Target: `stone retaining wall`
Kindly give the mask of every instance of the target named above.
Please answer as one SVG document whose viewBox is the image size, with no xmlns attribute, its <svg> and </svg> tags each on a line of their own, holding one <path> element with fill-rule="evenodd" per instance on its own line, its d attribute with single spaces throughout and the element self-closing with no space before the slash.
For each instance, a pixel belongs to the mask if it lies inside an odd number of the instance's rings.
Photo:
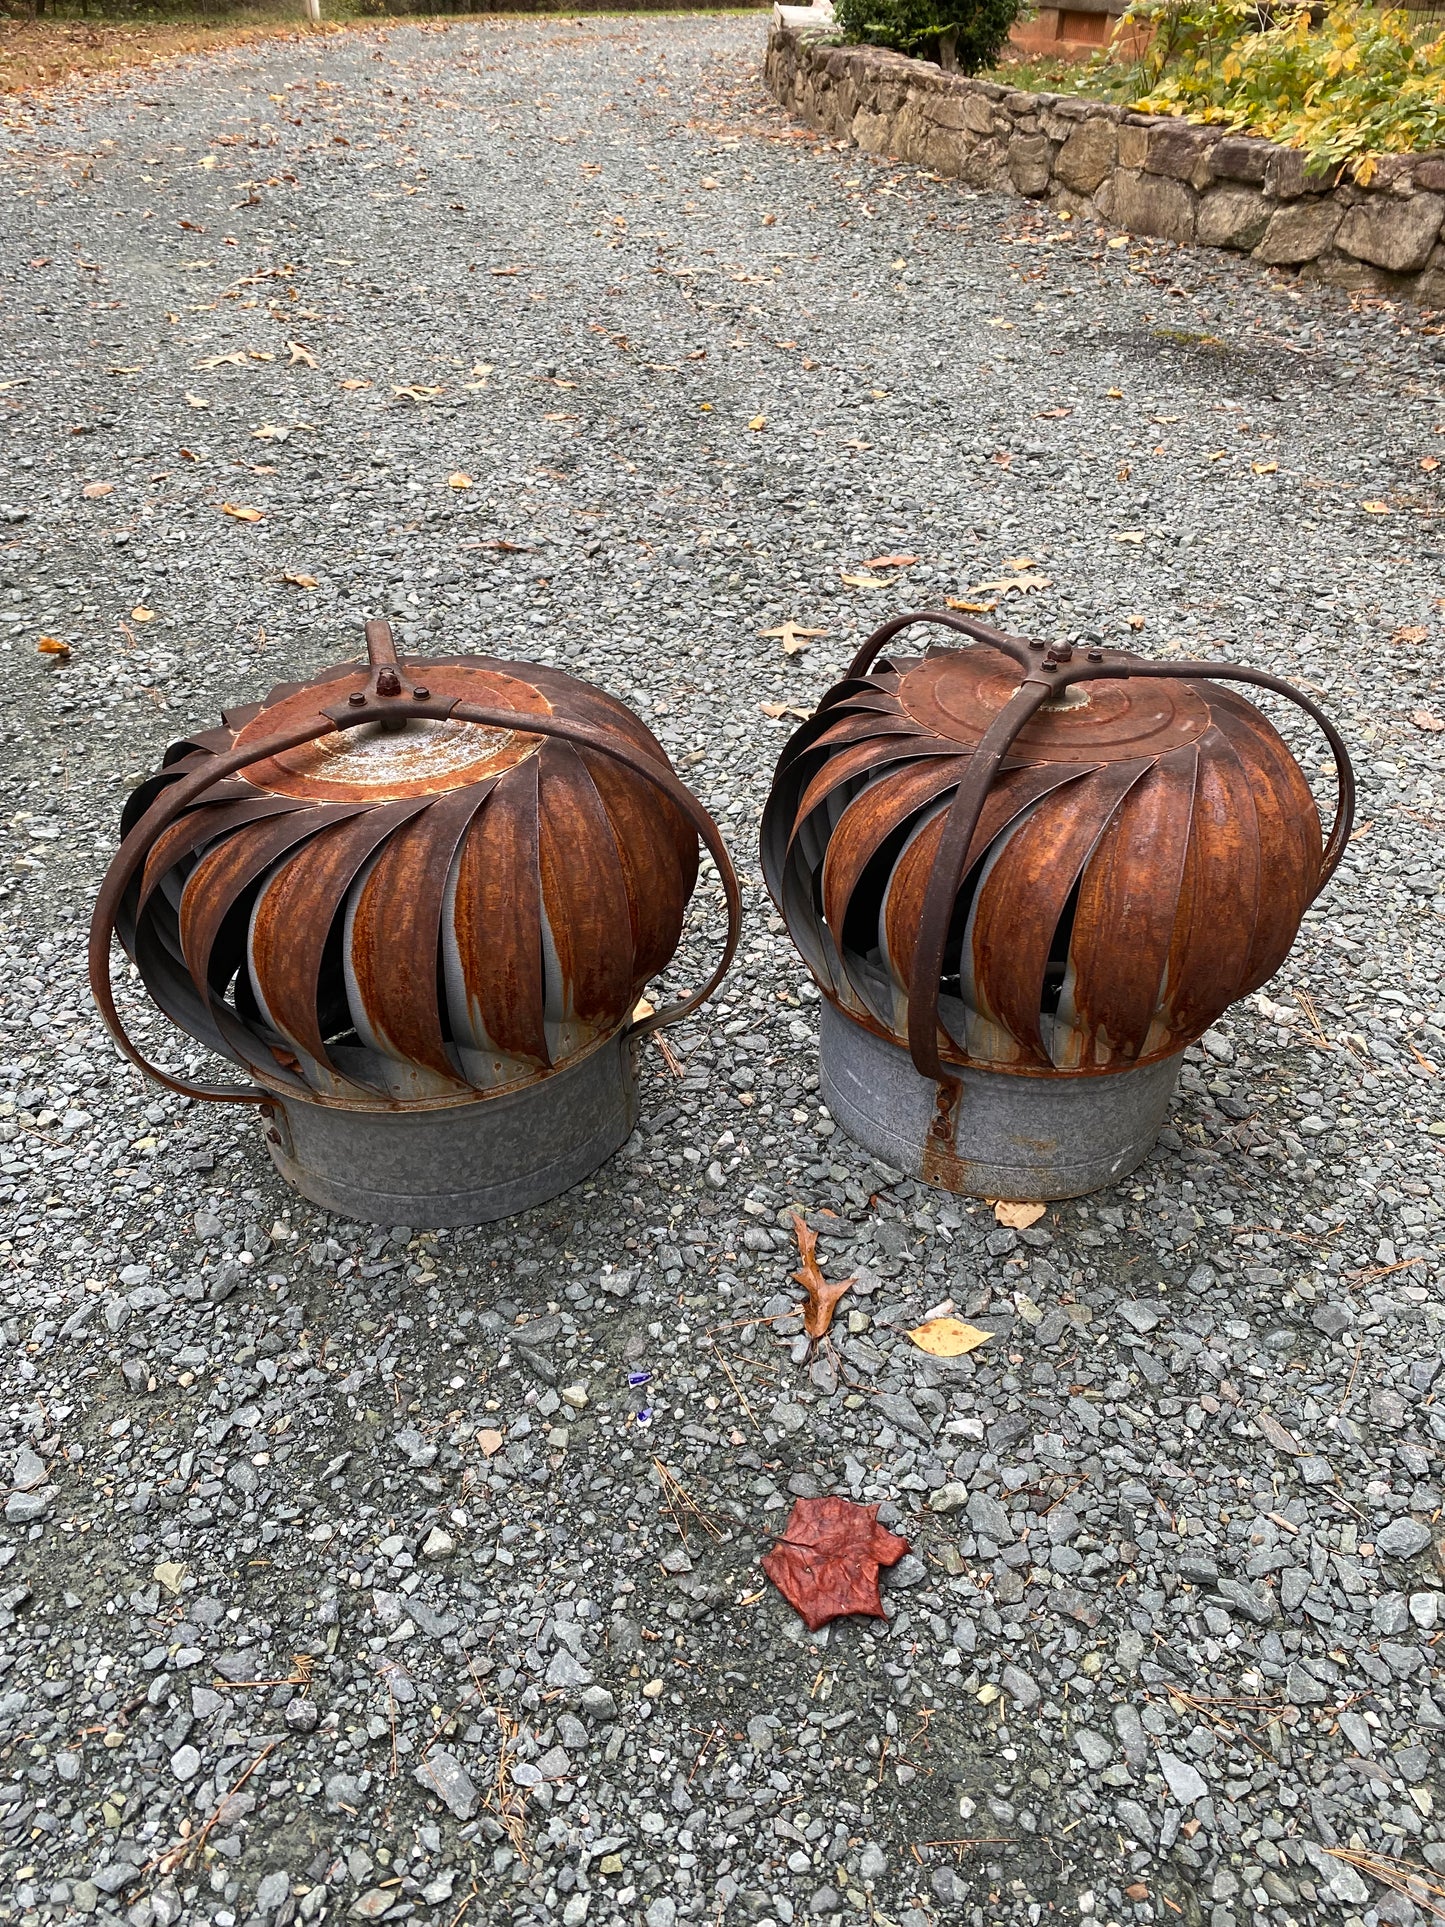
<svg viewBox="0 0 1445 1927">
<path fill-rule="evenodd" d="M 1415 154 L 1384 158 L 1367 189 L 1337 174 L 1310 176 L 1299 150 L 1082 98 L 1016 91 L 872 47 L 827 45 L 785 26 L 773 26 L 766 56 L 767 85 L 782 105 L 833 136 L 849 136 L 865 151 L 922 166 L 940 174 L 1100 216 L 1111 225 L 1143 235 L 1245 252 L 1264 265 L 1303 269 L 1337 285 L 1399 295 L 1445 308 L 1445 153 Z"/>
</svg>

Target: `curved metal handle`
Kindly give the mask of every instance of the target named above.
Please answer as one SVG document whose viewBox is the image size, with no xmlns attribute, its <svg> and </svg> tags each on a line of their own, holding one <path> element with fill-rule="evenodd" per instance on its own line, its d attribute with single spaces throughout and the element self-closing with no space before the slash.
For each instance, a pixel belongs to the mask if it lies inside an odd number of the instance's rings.
<svg viewBox="0 0 1445 1927">
<path fill-rule="evenodd" d="M 994 648 L 1009 656 L 1021 667 L 1028 667 L 1037 657 L 1037 647 L 1031 649 L 1026 639 L 1014 636 L 947 610 L 923 610 L 892 618 L 874 631 L 857 652 L 846 673 L 846 680 L 866 675 L 881 651 L 894 636 L 914 623 L 925 622 L 948 628 Z"/>
<path fill-rule="evenodd" d="M 1239 682 L 1259 687 L 1289 699 L 1304 711 L 1319 728 L 1334 756 L 1337 785 L 1337 803 L 1335 817 L 1323 847 L 1320 880 L 1311 898 L 1312 903 L 1332 877 L 1347 848 L 1353 825 L 1356 799 L 1356 783 L 1352 763 L 1345 742 L 1326 714 L 1310 699 L 1288 682 L 1267 672 L 1234 665 L 1218 665 L 1200 661 L 1187 660 L 1176 664 L 1142 663 L 1128 674 L 1156 677 L 1177 677 Z M 1080 676 L 1071 680 L 1097 679 L 1097 669 L 1094 677 Z"/>
<path fill-rule="evenodd" d="M 211 1101 L 239 1103 L 265 1103 L 273 1095 L 260 1088 L 191 1084 L 151 1064 L 130 1037 L 115 1006 L 111 971 L 111 941 L 124 896 L 157 839 L 205 791 L 243 768 L 337 730 L 337 722 L 323 714 L 312 725 L 264 740 L 260 745 L 228 753 L 161 792 L 124 840 L 104 875 L 91 921 L 88 956 L 90 989 L 107 1027 L 123 1054 L 155 1081 L 179 1094 Z"/>
<path fill-rule="evenodd" d="M 590 725 L 557 717 L 535 718 L 457 701 L 447 712 L 453 719 L 493 727 L 516 729 L 521 733 L 547 735 L 587 747 L 620 762 L 661 790 L 690 822 L 714 860 L 723 883 L 728 909 L 728 930 L 722 957 L 712 975 L 698 991 L 632 1025 L 630 1035 L 643 1036 L 680 1021 L 707 1000 L 721 983 L 731 965 L 741 935 L 741 904 L 740 889 L 732 861 L 713 817 L 670 768 L 629 743 L 616 740 Z M 434 705 L 412 703 L 411 713 L 427 713 Z"/>
<path fill-rule="evenodd" d="M 1037 670 L 1025 680 L 995 717 L 971 755 L 966 772 L 949 807 L 924 894 L 908 990 L 908 1034 L 910 1055 L 921 1074 L 941 1084 L 954 1081 L 944 1066 L 938 1044 L 942 968 L 949 927 L 972 841 L 999 765 L 1023 727 L 1056 690 L 1056 684 Z"/>
<path fill-rule="evenodd" d="M 1234 681 L 1263 688 L 1297 703 L 1319 726 L 1334 755 L 1338 787 L 1337 813 L 1322 851 L 1320 878 L 1309 900 L 1313 903 L 1331 878 L 1347 847 L 1354 816 L 1355 779 L 1347 748 L 1329 718 L 1304 694 L 1269 672 L 1191 660 L 1165 664 L 1132 660 L 1073 660 L 1038 654 L 1037 648 L 1024 659 L 1031 669 L 980 739 L 948 810 L 925 891 L 908 988 L 908 1037 L 910 1054 L 919 1073 L 944 1086 L 958 1081 L 944 1065 L 939 1047 L 938 1009 L 947 936 L 972 841 L 997 770 L 1020 733 L 1042 705 L 1073 684 L 1099 680 L 1125 680 L 1138 676 L 1162 679 Z M 905 623 L 895 622 L 876 633 L 885 640 Z"/>
</svg>

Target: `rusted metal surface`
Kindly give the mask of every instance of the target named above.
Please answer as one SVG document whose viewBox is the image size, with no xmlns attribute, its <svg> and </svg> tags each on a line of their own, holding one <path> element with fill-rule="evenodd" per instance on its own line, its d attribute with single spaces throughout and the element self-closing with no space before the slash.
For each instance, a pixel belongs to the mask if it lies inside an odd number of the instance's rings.
<svg viewBox="0 0 1445 1927">
<path fill-rule="evenodd" d="M 1034 1077 L 1115 1075 L 1173 1057 L 1281 966 L 1307 908 L 1339 863 L 1352 823 L 1353 777 L 1342 739 L 1310 700 L 1265 672 L 1210 662 L 1155 663 L 1104 648 L 1053 649 L 931 610 L 884 625 L 784 749 L 763 818 L 763 866 L 769 889 L 818 985 L 842 1013 L 908 1050 L 919 1073 L 938 1084 L 936 1156 L 954 1157 L 958 1074 L 966 1067 Z M 1298 703 L 1324 732 L 1335 758 L 1340 803 L 1327 840 L 1306 778 L 1267 717 L 1223 682 L 1260 686 Z M 920 655 L 887 650 L 895 634 L 920 621 L 963 634 L 973 644 Z"/>
<path fill-rule="evenodd" d="M 308 683 L 279 685 L 261 704 L 225 713 L 224 727 L 173 744 L 162 770 L 132 794 L 123 817 L 124 840 L 99 894 L 91 935 L 91 986 L 121 1048 L 162 1081 L 195 1094 L 250 1101 L 279 1095 L 350 1106 L 447 1103 L 519 1089 L 560 1071 L 627 1026 L 643 987 L 674 955 L 698 872 L 699 837 L 714 857 L 729 903 L 729 934 L 720 966 L 696 994 L 634 1027 L 637 1035 L 694 1009 L 720 982 L 737 944 L 738 884 L 716 825 L 675 775 L 660 744 L 624 705 L 554 669 L 473 656 L 401 664 L 385 624 L 371 623 L 366 664 L 339 664 Z M 191 1086 L 144 1062 L 116 1014 L 109 973 L 111 931 L 118 933 L 156 1003 L 188 1034 L 244 1067 L 257 1088 Z"/>
</svg>

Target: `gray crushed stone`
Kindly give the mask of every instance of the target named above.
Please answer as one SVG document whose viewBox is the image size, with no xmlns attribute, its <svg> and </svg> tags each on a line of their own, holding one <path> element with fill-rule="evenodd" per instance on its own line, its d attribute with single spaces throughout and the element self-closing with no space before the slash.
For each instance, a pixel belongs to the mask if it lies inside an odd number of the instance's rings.
<svg viewBox="0 0 1445 1927">
<path fill-rule="evenodd" d="M 0 644 L 6 683 L 0 949 L 0 1249 L 5 1501 L 0 1543 L 0 1921 L 282 1927 L 294 1920 L 526 1923 L 1139 1921 L 1409 1923 L 1424 1912 L 1337 1852 L 1394 1856 L 1444 1875 L 1441 1676 L 1442 769 L 1440 336 L 1417 314 L 1276 281 L 1225 257 L 1129 241 L 814 140 L 764 99 L 755 18 L 470 22 L 266 45 L 123 76 L 67 103 L 9 107 L 0 255 Z M 623 1154 L 576 1193 L 507 1226 L 441 1236 L 329 1220 L 278 1186 L 249 1117 L 143 1087 L 105 1041 L 83 988 L 83 927 L 125 790 L 175 732 L 357 647 L 362 615 L 380 611 L 418 648 L 484 646 L 575 668 L 639 707 L 726 828 L 745 878 L 748 933 L 720 999 L 643 1062 L 642 1126 Z M 818 1108 L 814 996 L 761 890 L 753 840 L 775 754 L 865 632 L 900 606 L 969 593 L 1046 636 L 1090 630 L 1161 653 L 1224 651 L 1303 679 L 1342 722 L 1361 763 L 1360 836 L 1281 976 L 1190 1052 L 1168 1130 L 1134 1178 L 1020 1231 L 870 1163 Z M 915 1550 L 884 1585 L 890 1618 L 806 1634 L 757 1569 L 794 1496 L 837 1491 L 874 1503 Z M 796 1205 L 831 1276 L 853 1275 L 829 1347 L 810 1358 L 789 1277 Z M 920 1355 L 903 1332 L 948 1299 L 994 1338 L 957 1362 Z M 702 968 L 720 911 L 708 881 L 671 984 Z M 791 622 L 827 632 L 794 657 L 762 632 Z M 664 1500 L 660 1462 L 707 1520 Z"/>
</svg>

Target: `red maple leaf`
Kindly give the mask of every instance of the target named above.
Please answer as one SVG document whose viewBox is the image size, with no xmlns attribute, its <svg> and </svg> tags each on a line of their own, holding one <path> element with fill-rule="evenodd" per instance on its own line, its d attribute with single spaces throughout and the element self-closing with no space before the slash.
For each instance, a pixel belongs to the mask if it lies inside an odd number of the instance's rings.
<svg viewBox="0 0 1445 1927">
<path fill-rule="evenodd" d="M 796 1499 L 782 1537 L 761 1562 L 764 1572 L 814 1632 L 836 1618 L 851 1614 L 885 1617 L 879 1593 L 879 1567 L 892 1566 L 908 1552 L 908 1541 L 877 1524 L 878 1505 L 860 1505 L 836 1495 L 815 1499 Z"/>
</svg>

